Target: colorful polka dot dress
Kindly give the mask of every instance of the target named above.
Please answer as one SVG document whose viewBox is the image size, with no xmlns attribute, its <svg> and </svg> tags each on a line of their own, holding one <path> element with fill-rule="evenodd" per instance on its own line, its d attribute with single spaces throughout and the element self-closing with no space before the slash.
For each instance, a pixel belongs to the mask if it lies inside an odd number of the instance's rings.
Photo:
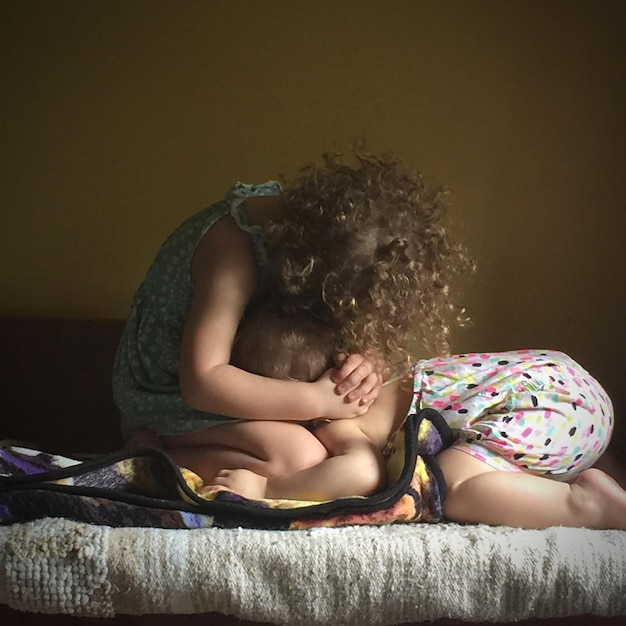
<svg viewBox="0 0 626 626">
<path fill-rule="evenodd" d="M 439 411 L 458 437 L 453 446 L 500 470 L 522 471 L 566 481 L 592 465 L 607 448 L 613 428 L 613 410 L 611 400 L 601 386 L 587 371 L 565 354 L 555 351 L 521 350 L 501 353 L 474 353 L 421 361 L 416 364 L 414 372 L 414 395 L 412 409 L 430 407 Z"/>
</svg>

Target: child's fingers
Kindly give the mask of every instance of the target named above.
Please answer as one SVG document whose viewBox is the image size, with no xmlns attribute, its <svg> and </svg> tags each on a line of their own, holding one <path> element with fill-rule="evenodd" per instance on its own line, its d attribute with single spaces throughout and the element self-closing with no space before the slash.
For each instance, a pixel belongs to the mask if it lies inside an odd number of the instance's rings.
<svg viewBox="0 0 626 626">
<path fill-rule="evenodd" d="M 340 353 L 335 356 L 336 370 L 331 376 L 331 380 L 337 384 L 345 383 L 355 372 L 356 370 L 366 362 L 365 358 L 361 355 L 355 354 L 348 355 L 344 353 Z M 360 378 L 353 386 L 356 386 L 360 381 Z M 350 389 L 349 387 L 341 393 L 344 393 Z"/>
<path fill-rule="evenodd" d="M 382 379 L 377 373 L 373 372 L 366 377 L 356 389 L 348 393 L 346 397 L 348 402 L 359 400 L 361 405 L 371 404 L 377 397 L 382 387 Z"/>
<path fill-rule="evenodd" d="M 203 487 L 199 490 L 199 495 L 208 495 L 222 491 L 231 491 L 226 486 L 215 483 L 216 484 L 207 485 Z"/>
<path fill-rule="evenodd" d="M 342 378 L 337 385 L 337 394 L 342 395 L 353 392 L 357 392 L 357 398 L 363 394 L 357 391 L 368 379 L 372 373 L 372 366 L 368 361 L 364 360 L 363 361 Z M 366 383 L 366 389 L 368 386 Z"/>
<path fill-rule="evenodd" d="M 336 353 L 333 357 L 335 368 L 339 369 L 344 365 L 348 357 L 348 353 Z"/>
</svg>

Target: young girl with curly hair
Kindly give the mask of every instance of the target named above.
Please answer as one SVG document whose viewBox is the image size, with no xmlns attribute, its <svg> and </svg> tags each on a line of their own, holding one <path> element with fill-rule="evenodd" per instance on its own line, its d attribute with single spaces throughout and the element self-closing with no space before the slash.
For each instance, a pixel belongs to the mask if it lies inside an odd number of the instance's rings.
<svg viewBox="0 0 626 626">
<path fill-rule="evenodd" d="M 558 525 L 626 529 L 626 491 L 603 471 L 592 467 L 606 451 L 613 428 L 613 408 L 607 393 L 591 375 L 568 356 L 557 351 L 519 350 L 506 352 L 456 355 L 422 360 L 413 366 L 410 377 L 385 385 L 367 413 L 350 420 L 337 420 L 315 425 L 314 433 L 328 451 L 330 457 L 316 465 L 290 474 L 262 475 L 245 468 L 221 470 L 206 487 L 208 491 L 227 489 L 253 499 L 272 498 L 323 501 L 344 496 L 369 496 L 386 485 L 386 472 L 383 448 L 409 415 L 423 408 L 436 409 L 456 434 L 455 442 L 436 457 L 449 492 L 442 505 L 447 520 L 537 528 Z M 254 306 L 238 330 L 232 360 L 256 374 L 313 381 L 327 369 L 334 348 L 324 326 L 302 316 L 287 318 L 277 312 L 275 302 Z"/>
<path fill-rule="evenodd" d="M 443 227 L 443 193 L 428 190 L 419 175 L 406 171 L 396 159 L 371 157 L 357 151 L 355 167 L 327 154 L 324 167 L 305 167 L 284 192 L 276 181 L 257 185 L 236 184 L 222 200 L 188 219 L 164 243 L 137 293 L 119 346 L 114 369 L 114 394 L 122 415 L 123 434 L 133 443 L 163 440 L 178 462 L 207 477 L 227 467 L 245 468 L 269 475 L 308 468 L 326 457 L 326 449 L 302 423 L 316 418 L 345 419 L 364 414 L 380 391 L 380 377 L 407 367 L 413 359 L 414 338 L 439 353 L 447 351 L 447 333 L 453 309 L 449 294 L 450 277 L 472 266 L 462 247 L 453 244 Z M 232 343 L 247 306 L 270 292 L 280 295 L 286 315 L 305 313 L 326 324 L 342 357 L 338 369 L 312 383 L 273 379 L 252 374 L 230 364 Z"/>
</svg>

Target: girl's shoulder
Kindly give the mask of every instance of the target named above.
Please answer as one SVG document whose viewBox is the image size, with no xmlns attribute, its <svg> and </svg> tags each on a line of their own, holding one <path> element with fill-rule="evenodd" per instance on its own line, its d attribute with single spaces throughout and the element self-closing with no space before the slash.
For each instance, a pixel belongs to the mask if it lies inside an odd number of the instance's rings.
<svg viewBox="0 0 626 626">
<path fill-rule="evenodd" d="M 280 202 L 282 188 L 275 180 L 258 185 L 251 185 L 239 182 L 233 186 L 206 221 L 193 254 L 192 265 L 192 275 L 197 275 L 200 268 L 205 268 L 219 260 L 244 257 L 251 244 L 257 266 L 263 271 L 268 264 L 266 251 L 259 223 L 265 219 L 266 213 L 271 218 Z"/>
<path fill-rule="evenodd" d="M 230 189 L 225 198 L 229 213 L 239 227 L 243 230 L 254 233 L 257 225 L 267 219 L 272 219 L 276 210 L 280 205 L 280 201 L 282 194 L 282 186 L 276 181 L 271 180 L 257 185 L 238 182 Z"/>
<path fill-rule="evenodd" d="M 187 218 L 170 236 L 164 246 L 172 245 L 181 240 L 198 243 L 223 217 L 230 215 L 240 229 L 252 234 L 256 234 L 255 221 L 249 212 L 249 203 L 263 202 L 268 203 L 274 199 L 281 196 L 282 189 L 279 183 L 275 181 L 270 181 L 257 185 L 238 182 L 229 189 L 222 199 L 211 204 Z"/>
</svg>

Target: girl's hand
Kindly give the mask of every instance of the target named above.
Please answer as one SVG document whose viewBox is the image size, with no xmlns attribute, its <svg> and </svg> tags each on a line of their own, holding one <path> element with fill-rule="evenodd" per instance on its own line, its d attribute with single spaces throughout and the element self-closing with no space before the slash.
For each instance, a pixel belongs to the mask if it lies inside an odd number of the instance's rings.
<svg viewBox="0 0 626 626">
<path fill-rule="evenodd" d="M 320 411 L 319 417 L 334 420 L 347 419 L 351 419 L 365 414 L 371 405 L 373 400 L 364 403 L 361 397 L 356 400 L 349 400 L 347 395 L 340 395 L 336 393 L 336 385 L 332 378 L 338 370 L 330 369 L 325 372 L 318 380 L 310 384 L 314 385 L 317 394 Z"/>
<path fill-rule="evenodd" d="M 356 401 L 368 406 L 376 399 L 382 387 L 382 378 L 380 374 L 374 371 L 374 364 L 364 355 L 342 353 L 335 356 L 336 369 L 332 371 L 331 380 L 336 384 L 335 393 L 340 396 L 345 396 L 345 400 L 349 403 Z"/>
</svg>

